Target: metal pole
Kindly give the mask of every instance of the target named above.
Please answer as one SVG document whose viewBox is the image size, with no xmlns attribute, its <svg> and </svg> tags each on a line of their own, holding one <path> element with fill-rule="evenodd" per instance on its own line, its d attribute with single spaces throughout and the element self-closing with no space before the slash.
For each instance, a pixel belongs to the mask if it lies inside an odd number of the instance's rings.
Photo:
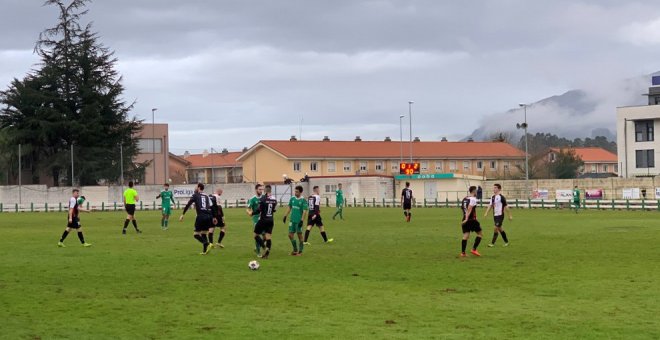
<svg viewBox="0 0 660 340">
<path fill-rule="evenodd" d="M 155 153 L 156 155 L 155 148 L 155 114 L 156 108 L 152 108 L 152 155 L 153 179 L 153 183 L 155 186 L 156 182 L 156 170 Z"/>
<path fill-rule="evenodd" d="M 525 146 L 526 174 L 526 180 L 529 181 L 529 164 L 528 155 L 529 157 L 528 150 L 528 134 L 527 129 L 528 129 L 526 116 L 527 114 L 527 105 L 525 105 L 524 108 L 524 118 L 525 130 L 524 128 L 525 134 Z"/>
<path fill-rule="evenodd" d="M 214 148 L 211 147 L 211 181 L 212 184 L 215 184 L 214 173 L 214 161 L 213 156 L 214 152 Z"/>
<path fill-rule="evenodd" d="M 167 135 L 166 137 L 164 134 L 162 141 L 163 158 L 164 164 L 163 162 L 164 168 L 164 181 L 165 183 L 169 183 L 168 169 L 169 151 L 168 144 L 166 140 Z"/>
<path fill-rule="evenodd" d="M 400 163 L 403 163 L 403 141 L 402 124 L 402 120 L 405 116 L 404 115 L 400 115 Z"/>
<path fill-rule="evenodd" d="M 124 175 L 123 160 L 124 162 L 123 155 L 123 142 L 121 142 L 120 145 L 120 175 L 121 191 L 120 196 L 123 195 L 124 187 Z"/>
<path fill-rule="evenodd" d="M 73 150 L 73 142 L 71 145 L 71 185 L 73 188 L 74 184 L 74 167 Z"/>
<path fill-rule="evenodd" d="M 412 131 L 412 105 L 414 102 L 412 101 L 410 101 L 408 102 L 409 106 L 409 116 L 410 132 L 409 130 L 410 136 L 410 161 L 412 164 L 413 160 L 413 145 L 412 140 L 413 142 Z"/>
<path fill-rule="evenodd" d="M 19 197 L 19 204 L 22 204 L 22 173 L 21 148 L 21 144 L 19 144 L 18 147 L 18 165 L 19 169 L 18 174 Z"/>
</svg>

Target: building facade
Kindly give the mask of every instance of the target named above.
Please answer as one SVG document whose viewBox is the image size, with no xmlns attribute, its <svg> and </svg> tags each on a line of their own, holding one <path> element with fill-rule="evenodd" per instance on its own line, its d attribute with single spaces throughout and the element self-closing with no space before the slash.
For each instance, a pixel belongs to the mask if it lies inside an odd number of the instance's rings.
<svg viewBox="0 0 660 340">
<path fill-rule="evenodd" d="M 637 106 L 621 107 L 617 108 L 617 141 L 619 170 L 619 175 L 626 178 L 656 176 L 660 174 L 660 168 L 656 165 L 655 160 L 656 156 L 660 150 L 660 141 L 655 140 L 655 131 L 660 125 L 660 87 L 650 87 L 649 94 L 649 105 L 643 106 Z"/>
<path fill-rule="evenodd" d="M 186 176 L 188 183 L 211 183 L 215 184 L 238 183 L 243 183 L 243 175 L 241 163 L 236 160 L 243 152 L 229 152 L 224 149 L 221 153 L 210 153 L 207 151 L 201 154 L 187 154 L 182 157 L 189 163 L 186 170 Z"/>
<path fill-rule="evenodd" d="M 306 175 L 312 177 L 363 176 L 391 176 L 398 175 L 401 161 L 410 161 L 410 147 L 408 143 L 388 141 L 363 141 L 358 138 L 354 141 L 331 141 L 327 139 L 323 141 L 298 141 L 292 138 L 288 141 L 260 141 L 236 159 L 242 163 L 243 180 L 247 182 L 280 183 L 286 177 L 297 181 Z M 412 142 L 413 155 L 412 160 L 420 163 L 421 174 L 452 173 L 472 175 L 488 178 L 513 178 L 520 174 L 518 168 L 523 166 L 525 156 L 523 152 L 507 143 L 495 142 L 423 142 Z"/>
<path fill-rule="evenodd" d="M 568 149 L 560 148 L 550 148 L 545 155 L 544 160 L 547 164 L 553 163 L 556 159 L 559 152 L 570 150 L 575 152 L 576 156 L 580 158 L 584 163 L 583 167 L 579 171 L 579 175 L 588 174 L 618 174 L 618 159 L 616 154 L 602 148 L 596 147 L 585 147 L 583 148 L 572 148 Z"/>
<path fill-rule="evenodd" d="M 140 184 L 148 185 L 151 184 L 162 184 L 170 180 L 169 171 L 169 137 L 168 124 L 142 124 L 142 130 L 135 135 L 137 139 L 139 152 L 135 158 L 133 163 L 140 164 L 147 164 L 145 168 L 144 177 Z"/>
</svg>

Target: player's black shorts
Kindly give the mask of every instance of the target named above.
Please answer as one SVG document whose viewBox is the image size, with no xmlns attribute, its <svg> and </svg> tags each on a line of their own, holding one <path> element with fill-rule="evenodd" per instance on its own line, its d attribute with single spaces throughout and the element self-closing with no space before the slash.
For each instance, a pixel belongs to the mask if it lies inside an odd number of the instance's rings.
<svg viewBox="0 0 660 340">
<path fill-rule="evenodd" d="M 209 215 L 199 215 L 196 217 L 195 224 L 195 231 L 197 232 L 204 231 L 208 231 L 210 227 L 211 228 L 213 224 L 212 217 Z"/>
<path fill-rule="evenodd" d="M 81 227 L 80 222 L 78 217 L 74 217 L 73 216 L 72 221 L 71 223 L 66 223 L 68 228 L 77 229 Z M 68 218 L 67 217 L 67 222 L 68 222 Z"/>
<path fill-rule="evenodd" d="M 503 225 L 504 219 L 504 215 L 500 215 L 502 216 L 494 216 L 494 223 L 496 227 L 502 227 Z"/>
<path fill-rule="evenodd" d="M 218 222 L 213 225 L 213 227 L 215 227 L 222 228 L 226 226 L 225 222 L 221 219 L 223 218 L 218 218 L 217 221 Z"/>
<path fill-rule="evenodd" d="M 412 202 L 405 202 L 404 200 L 403 206 L 403 210 L 410 210 L 412 207 Z"/>
<path fill-rule="evenodd" d="M 482 229 L 478 220 L 469 220 L 464 224 L 462 225 L 462 229 L 463 233 L 475 232 L 479 232 L 483 230 Z"/>
<path fill-rule="evenodd" d="M 135 204 L 126 204 L 125 207 L 125 209 L 128 215 L 134 215 L 135 213 L 136 208 Z"/>
<path fill-rule="evenodd" d="M 316 218 L 312 219 L 312 216 L 308 216 L 308 220 L 307 225 L 309 226 L 313 226 L 322 227 L 323 225 L 322 217 L 319 215 L 317 215 Z"/>
<path fill-rule="evenodd" d="M 254 233 L 257 234 L 264 234 L 262 233 L 272 234 L 273 229 L 274 225 L 274 221 L 272 220 L 259 220 L 255 226 L 254 229 Z"/>
</svg>

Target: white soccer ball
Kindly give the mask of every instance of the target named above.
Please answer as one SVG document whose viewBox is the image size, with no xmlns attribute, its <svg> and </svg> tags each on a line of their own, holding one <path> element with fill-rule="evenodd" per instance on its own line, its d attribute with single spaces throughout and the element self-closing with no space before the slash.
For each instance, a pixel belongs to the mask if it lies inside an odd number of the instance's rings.
<svg viewBox="0 0 660 340">
<path fill-rule="evenodd" d="M 260 268 L 260 264 L 255 260 L 248 262 L 248 267 L 252 270 L 258 270 Z"/>
</svg>

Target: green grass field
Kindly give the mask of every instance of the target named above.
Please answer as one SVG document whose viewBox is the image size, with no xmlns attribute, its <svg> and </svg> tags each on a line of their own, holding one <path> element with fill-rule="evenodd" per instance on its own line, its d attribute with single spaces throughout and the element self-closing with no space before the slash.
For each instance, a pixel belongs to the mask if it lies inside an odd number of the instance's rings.
<svg viewBox="0 0 660 340">
<path fill-rule="evenodd" d="M 660 229 L 656 212 L 594 211 L 575 214 L 567 210 L 513 211 L 516 220 L 505 224 L 512 246 L 485 247 L 492 235 L 491 219 L 481 219 L 486 226 L 481 258 L 460 259 L 459 209 L 415 209 L 411 224 L 405 224 L 400 209 L 363 208 L 345 210 L 346 222 L 331 221 L 329 208 L 324 214 L 329 234 L 336 242 L 325 245 L 315 230 L 303 257 L 291 257 L 286 227 L 280 222 L 275 225 L 272 258 L 261 261 L 261 270 L 251 272 L 246 265 L 254 256 L 250 222 L 241 209 L 227 209 L 228 234 L 225 249 L 212 251 L 207 257 L 198 255 L 201 245 L 192 238 L 193 211 L 182 224 L 172 221 L 169 232 L 160 231 L 158 212 L 137 212 L 143 235 L 120 235 L 123 213 L 97 213 L 81 215 L 87 241 L 95 244 L 90 248 L 82 248 L 74 232 L 66 239 L 67 248 L 56 248 L 66 217 L 64 213 L 0 214 L 0 337 L 9 339 L 196 338 L 291 338 L 380 339 L 428 338 L 447 339 L 516 338 L 539 339 L 636 339 L 660 338 Z"/>
</svg>

